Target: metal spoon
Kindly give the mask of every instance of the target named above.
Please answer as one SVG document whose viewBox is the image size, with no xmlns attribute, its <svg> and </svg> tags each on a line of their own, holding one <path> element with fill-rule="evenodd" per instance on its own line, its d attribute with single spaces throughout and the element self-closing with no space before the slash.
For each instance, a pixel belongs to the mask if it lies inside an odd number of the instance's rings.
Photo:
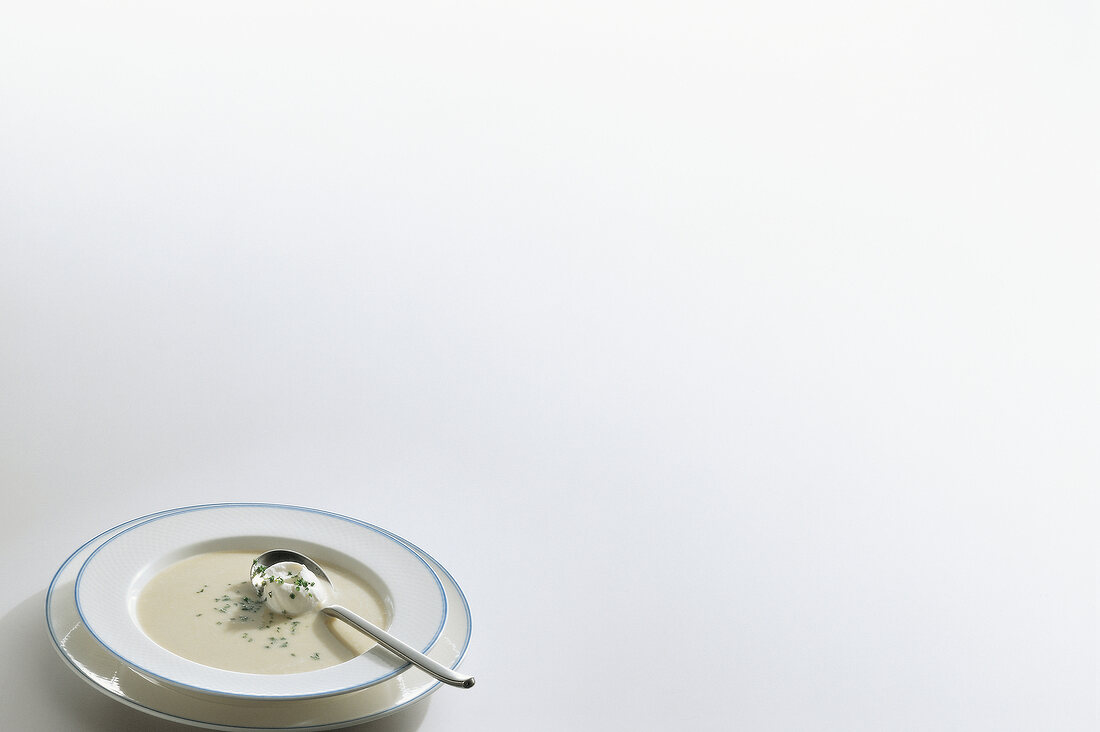
<svg viewBox="0 0 1100 732">
<path fill-rule="evenodd" d="M 474 677 L 460 674 L 432 659 L 341 605 L 325 605 L 319 611 L 325 614 L 340 619 L 372 638 L 383 647 L 411 664 L 415 665 L 443 683 L 464 688 L 471 688 L 475 682 Z M 259 564 L 266 568 L 282 562 L 295 562 L 304 566 L 331 587 L 331 582 L 322 568 L 314 561 L 308 557 L 292 550 L 279 549 L 265 552 L 256 558 L 254 565 Z M 253 583 L 259 593 L 258 575 L 253 578 Z"/>
</svg>

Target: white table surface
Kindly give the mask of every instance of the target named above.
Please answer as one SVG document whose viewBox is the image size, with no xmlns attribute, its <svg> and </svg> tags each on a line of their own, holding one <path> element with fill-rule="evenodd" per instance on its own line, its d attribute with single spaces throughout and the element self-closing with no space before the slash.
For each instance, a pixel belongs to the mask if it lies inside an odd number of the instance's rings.
<svg viewBox="0 0 1100 732">
<path fill-rule="evenodd" d="M 424 547 L 452 571 L 471 602 L 475 634 L 464 667 L 479 678 L 474 690 L 440 690 L 428 704 L 371 730 L 1095 730 L 1097 720 L 1097 514 L 1100 297 L 1096 226 L 1096 7 L 1089 3 L 356 3 L 3 1 L 0 28 L 0 480 L 4 501 L 0 730 L 180 729 L 130 710 L 80 684 L 48 647 L 42 617 L 43 593 L 55 569 L 81 542 L 126 519 L 173 506 L 222 501 L 281 501 L 341 512 L 388 528 Z"/>
</svg>

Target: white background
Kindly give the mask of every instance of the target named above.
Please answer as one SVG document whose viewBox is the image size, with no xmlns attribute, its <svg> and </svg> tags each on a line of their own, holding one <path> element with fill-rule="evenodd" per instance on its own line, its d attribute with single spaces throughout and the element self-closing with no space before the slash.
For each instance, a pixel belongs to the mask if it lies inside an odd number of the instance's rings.
<svg viewBox="0 0 1100 732">
<path fill-rule="evenodd" d="M 471 601 L 475 634 L 463 668 L 479 678 L 474 690 L 439 690 L 422 717 L 392 724 L 422 730 L 1095 730 L 1097 723 L 1097 514 L 1100 297 L 1097 243 L 1097 5 L 1091 2 L 415 3 L 4 1 L 0 18 L 0 457 L 6 574 L 0 609 L 22 646 L 3 656 L 3 730 L 179 728 L 133 712 L 71 679 L 46 643 L 40 594 L 69 552 L 104 529 L 147 512 L 200 502 L 261 500 L 311 505 L 379 524 L 422 546 L 451 570 Z"/>
</svg>

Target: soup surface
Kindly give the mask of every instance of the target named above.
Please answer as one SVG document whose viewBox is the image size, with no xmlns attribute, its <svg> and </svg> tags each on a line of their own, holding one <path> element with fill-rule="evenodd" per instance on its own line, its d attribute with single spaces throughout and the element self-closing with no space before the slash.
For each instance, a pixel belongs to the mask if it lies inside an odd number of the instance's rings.
<svg viewBox="0 0 1100 732">
<path fill-rule="evenodd" d="M 191 661 L 226 670 L 251 673 L 275 674 L 311 671 L 350 660 L 375 645 L 371 639 L 338 620 L 324 615 L 315 609 L 294 616 L 272 611 L 261 601 L 249 579 L 252 560 L 264 550 L 212 552 L 196 555 L 172 564 L 154 576 L 139 593 L 136 610 L 138 621 L 145 634 L 163 648 Z M 382 600 L 371 587 L 345 570 L 324 565 L 333 586 L 332 601 L 345 606 L 382 628 L 389 625 Z"/>
</svg>

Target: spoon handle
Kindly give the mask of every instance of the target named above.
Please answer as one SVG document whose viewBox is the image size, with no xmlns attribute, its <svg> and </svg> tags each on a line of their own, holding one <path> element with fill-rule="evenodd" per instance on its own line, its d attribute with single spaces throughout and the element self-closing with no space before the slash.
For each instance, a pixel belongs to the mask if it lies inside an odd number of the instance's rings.
<svg viewBox="0 0 1100 732">
<path fill-rule="evenodd" d="M 323 608 L 322 612 L 345 622 L 372 638 L 385 648 L 405 660 L 415 665 L 442 682 L 456 687 L 469 688 L 475 684 L 474 677 L 460 674 L 430 658 L 344 607 L 339 605 L 331 605 Z"/>
</svg>

